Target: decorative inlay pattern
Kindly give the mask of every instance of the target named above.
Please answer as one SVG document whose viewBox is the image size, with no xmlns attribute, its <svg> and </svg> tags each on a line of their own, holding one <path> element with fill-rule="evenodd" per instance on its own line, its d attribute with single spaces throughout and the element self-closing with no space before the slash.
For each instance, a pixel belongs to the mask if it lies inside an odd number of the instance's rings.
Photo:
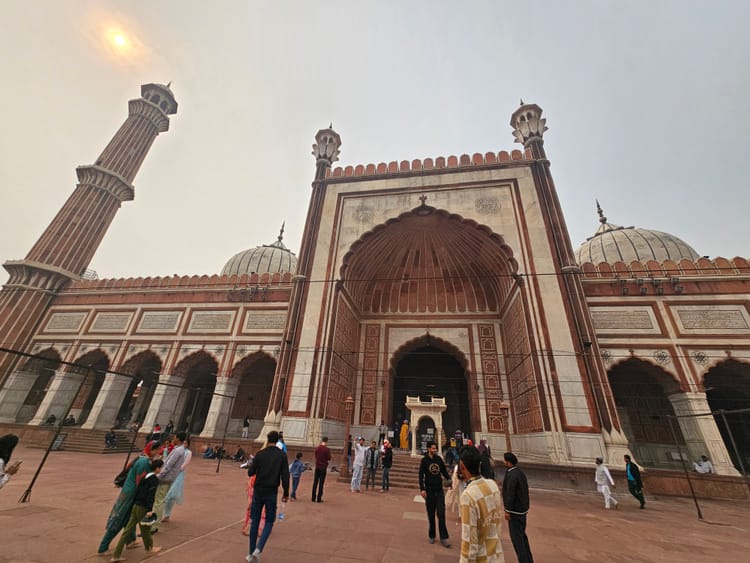
<svg viewBox="0 0 750 563">
<path fill-rule="evenodd" d="M 327 417 L 334 420 L 344 421 L 345 417 L 344 402 L 347 396 L 354 392 L 354 383 L 357 366 L 357 354 L 359 335 L 359 324 L 354 314 L 343 299 L 339 299 L 337 308 L 333 347 L 330 368 L 327 403 L 325 412 Z"/>
<path fill-rule="evenodd" d="M 378 354 L 380 342 L 380 325 L 368 325 L 365 329 L 365 340 L 363 380 L 361 400 L 360 420 L 360 424 L 371 425 L 376 425 L 377 386 L 378 380 Z"/>
<path fill-rule="evenodd" d="M 494 324 L 481 324 L 477 326 L 479 335 L 480 361 L 481 361 L 485 395 L 488 429 L 492 432 L 505 432 L 506 424 L 502 414 L 502 404 L 503 394 L 500 382 L 500 372 L 497 351 L 497 345 Z"/>
</svg>

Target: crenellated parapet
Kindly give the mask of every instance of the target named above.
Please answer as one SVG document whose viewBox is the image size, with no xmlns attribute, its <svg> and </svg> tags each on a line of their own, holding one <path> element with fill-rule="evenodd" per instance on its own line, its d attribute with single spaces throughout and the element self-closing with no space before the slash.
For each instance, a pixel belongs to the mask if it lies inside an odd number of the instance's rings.
<svg viewBox="0 0 750 563">
<path fill-rule="evenodd" d="M 485 166 L 491 166 L 495 167 L 499 164 L 515 164 L 533 159 L 530 150 L 514 150 L 510 152 L 506 151 L 481 153 L 467 154 L 433 158 L 385 162 L 377 164 L 371 163 L 364 165 L 337 167 L 327 172 L 326 178 L 345 178 L 383 176 L 390 176 L 398 174 L 423 173 L 433 171 L 470 168 Z"/>
<path fill-rule="evenodd" d="M 293 274 L 289 272 L 282 273 L 244 274 L 240 276 L 234 275 L 219 275 L 167 276 L 116 278 L 92 280 L 80 279 L 69 286 L 68 291 L 89 291 L 126 290 L 131 291 L 149 289 L 232 289 L 239 291 L 245 288 L 291 286 Z"/>
</svg>

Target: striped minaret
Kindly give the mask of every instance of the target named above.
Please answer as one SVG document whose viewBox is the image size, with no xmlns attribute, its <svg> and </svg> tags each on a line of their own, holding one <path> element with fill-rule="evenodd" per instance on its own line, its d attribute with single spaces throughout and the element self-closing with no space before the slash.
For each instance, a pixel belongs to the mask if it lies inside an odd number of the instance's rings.
<svg viewBox="0 0 750 563">
<path fill-rule="evenodd" d="M 169 130 L 169 116 L 177 112 L 177 103 L 168 85 L 146 84 L 141 87 L 141 97 L 130 101 L 128 117 L 93 165 L 77 167 L 78 184 L 73 193 L 23 260 L 7 261 L 4 266 L 11 276 L 0 292 L 0 347 L 23 351 L 55 294 L 72 280 L 78 279 L 86 270 L 122 202 L 132 200 L 134 196 L 133 180 L 158 133 Z M 15 355 L 0 353 L 0 383 L 6 378 L 15 362 Z"/>
</svg>

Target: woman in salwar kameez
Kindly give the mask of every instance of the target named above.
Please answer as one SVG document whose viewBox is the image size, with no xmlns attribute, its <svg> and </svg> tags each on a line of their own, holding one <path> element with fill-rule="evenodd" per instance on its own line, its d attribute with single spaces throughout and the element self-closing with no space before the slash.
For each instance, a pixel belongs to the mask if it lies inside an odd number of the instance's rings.
<svg viewBox="0 0 750 563">
<path fill-rule="evenodd" d="M 133 463 L 128 473 L 124 484 L 113 506 L 105 526 L 105 532 L 98 549 L 98 554 L 108 553 L 111 542 L 125 526 L 129 519 L 133 504 L 136 488 L 142 477 L 148 473 L 151 460 L 160 457 L 163 451 L 163 445 L 152 441 L 147 444 L 142 453 Z M 135 532 L 134 530 L 132 536 L 127 538 L 126 547 L 137 547 Z"/>
</svg>

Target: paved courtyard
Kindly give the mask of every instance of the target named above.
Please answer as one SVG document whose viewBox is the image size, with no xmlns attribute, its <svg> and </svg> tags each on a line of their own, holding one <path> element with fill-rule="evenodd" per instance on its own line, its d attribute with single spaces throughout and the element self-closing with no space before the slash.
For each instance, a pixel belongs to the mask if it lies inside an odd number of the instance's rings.
<svg viewBox="0 0 750 563">
<path fill-rule="evenodd" d="M 616 494 L 621 501 L 620 510 L 605 511 L 599 495 L 533 489 L 528 531 L 536 562 L 747 562 L 750 551 L 750 502 L 701 501 L 705 521 L 698 520 L 691 499 L 665 497 L 648 499 L 647 510 L 639 510 L 636 500 L 628 497 L 625 485 L 618 483 Z M 338 562 L 371 561 L 420 563 L 457 561 L 460 531 L 457 516 L 449 515 L 452 549 L 428 544 L 423 504 L 415 501 L 416 491 L 393 490 L 388 494 L 351 494 L 346 486 L 329 479 L 322 505 L 308 501 L 313 476 L 308 472 L 302 477 L 298 502 L 289 504 L 285 521 L 277 522 L 262 558 L 264 562 Z M 44 451 L 18 447 L 13 458 L 24 459 L 22 470 L 0 492 L 0 563 L 43 562 L 109 561 L 95 554 L 106 518 L 118 491 L 111 483 L 124 461 L 120 455 L 92 455 L 69 452 L 53 452 L 35 486 L 29 503 L 18 504 Z M 217 475 L 215 461 L 196 458 L 188 469 L 185 504 L 174 509 L 171 523 L 164 524 L 154 540 L 165 550 L 153 559 L 163 562 L 242 562 L 247 552 L 247 538 L 239 533 L 246 502 L 246 475 L 234 462 L 223 462 Z M 516 561 L 505 527 L 502 533 L 506 562 Z M 142 549 L 124 551 L 128 561 L 141 561 L 146 557 Z"/>
</svg>

